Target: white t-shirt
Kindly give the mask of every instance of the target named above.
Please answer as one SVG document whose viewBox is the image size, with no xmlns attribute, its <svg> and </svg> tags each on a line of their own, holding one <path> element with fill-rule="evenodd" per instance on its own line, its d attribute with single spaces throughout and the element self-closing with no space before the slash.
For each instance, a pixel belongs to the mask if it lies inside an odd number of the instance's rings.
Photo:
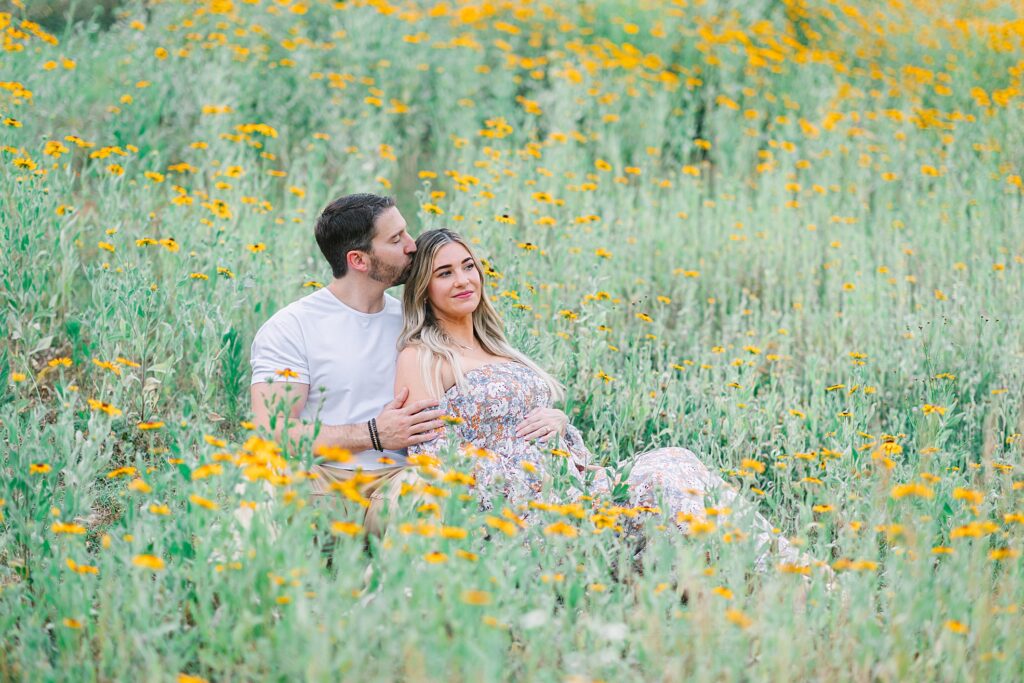
<svg viewBox="0 0 1024 683">
<path fill-rule="evenodd" d="M 344 304 L 326 287 L 287 305 L 264 323 L 255 336 L 251 349 L 252 384 L 265 381 L 302 383 L 309 386 L 308 398 L 299 416 L 304 421 L 335 425 L 364 423 L 377 416 L 385 405 L 393 400 L 397 355 L 397 341 L 403 326 L 401 303 L 387 294 L 383 310 L 373 314 L 362 313 Z M 383 452 L 370 450 L 354 454 L 354 459 L 346 463 L 323 463 L 345 469 L 375 469 L 391 465 L 379 461 L 385 456 L 402 465 L 406 459 L 406 452 Z"/>
</svg>

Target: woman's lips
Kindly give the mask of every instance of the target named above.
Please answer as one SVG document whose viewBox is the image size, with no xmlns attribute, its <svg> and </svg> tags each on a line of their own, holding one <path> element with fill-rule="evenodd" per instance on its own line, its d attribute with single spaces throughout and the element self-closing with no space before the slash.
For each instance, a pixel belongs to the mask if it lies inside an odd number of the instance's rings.
<svg viewBox="0 0 1024 683">
<path fill-rule="evenodd" d="M 453 296 L 456 298 L 465 299 L 470 297 L 475 293 L 471 290 Z"/>
</svg>

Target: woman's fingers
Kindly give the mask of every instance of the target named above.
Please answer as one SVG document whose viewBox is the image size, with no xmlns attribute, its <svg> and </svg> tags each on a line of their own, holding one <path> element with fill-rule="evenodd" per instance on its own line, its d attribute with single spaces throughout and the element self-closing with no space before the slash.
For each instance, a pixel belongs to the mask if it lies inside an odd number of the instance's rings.
<svg viewBox="0 0 1024 683">
<path fill-rule="evenodd" d="M 519 438 L 528 438 L 532 434 L 536 432 L 538 428 L 534 425 L 520 425 L 517 429 L 516 436 Z"/>
<path fill-rule="evenodd" d="M 538 434 L 542 435 L 557 430 L 549 421 L 537 418 L 536 419 L 524 421 L 517 428 L 517 436 L 521 438 L 535 438 Z"/>
<path fill-rule="evenodd" d="M 527 414 L 517 427 L 517 436 L 523 437 L 528 432 L 536 429 L 541 426 L 550 422 L 545 414 L 545 409 L 539 408 L 535 408 Z"/>
<path fill-rule="evenodd" d="M 516 433 L 517 437 L 523 437 L 529 432 L 535 429 L 538 421 L 531 413 L 522 421 L 516 426 Z"/>
<path fill-rule="evenodd" d="M 561 433 L 568 421 L 563 412 L 554 409 L 536 408 L 528 413 L 522 422 L 517 425 L 516 436 L 528 440 L 549 438 L 556 433 Z"/>
<path fill-rule="evenodd" d="M 517 430 L 517 436 L 526 440 L 540 439 L 545 440 L 554 434 L 558 432 L 557 426 L 545 421 L 540 421 Z"/>
</svg>

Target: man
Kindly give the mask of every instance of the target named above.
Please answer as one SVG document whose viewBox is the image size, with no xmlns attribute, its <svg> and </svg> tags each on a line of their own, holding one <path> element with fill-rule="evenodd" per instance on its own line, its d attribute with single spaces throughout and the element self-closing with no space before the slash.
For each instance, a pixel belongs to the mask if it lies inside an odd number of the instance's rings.
<svg viewBox="0 0 1024 683">
<path fill-rule="evenodd" d="M 378 515 L 383 498 L 397 498 L 398 483 L 409 477 L 404 448 L 431 439 L 443 424 L 434 401 L 424 400 L 406 404 L 408 390 L 393 394 L 398 337 L 403 325 L 400 301 L 384 293 L 390 287 L 405 283 L 416 247 L 393 198 L 364 194 L 340 197 L 325 208 L 316 225 L 315 237 L 334 274 L 331 284 L 277 311 L 257 332 L 251 348 L 252 381 L 251 398 L 254 421 L 281 441 L 311 439 L 314 445 L 351 450 L 353 459 L 342 463 L 327 461 L 314 467 L 317 477 L 311 482 L 315 494 L 329 494 L 331 483 L 349 481 L 362 470 L 360 490 L 372 500 L 366 521 L 367 531 L 380 534 Z"/>
</svg>

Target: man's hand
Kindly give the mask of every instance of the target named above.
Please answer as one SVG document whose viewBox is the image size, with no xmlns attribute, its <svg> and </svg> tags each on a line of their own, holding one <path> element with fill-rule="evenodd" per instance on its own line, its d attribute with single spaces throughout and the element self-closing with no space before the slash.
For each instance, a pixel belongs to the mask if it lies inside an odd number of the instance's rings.
<svg viewBox="0 0 1024 683">
<path fill-rule="evenodd" d="M 398 392 L 393 401 L 386 405 L 376 420 L 380 441 L 385 449 L 399 449 L 429 441 L 437 436 L 437 431 L 445 424 L 439 419 L 444 412 L 436 408 L 437 402 L 432 399 L 425 399 L 405 405 L 409 392 L 406 387 Z"/>
<path fill-rule="evenodd" d="M 534 408 L 517 427 L 516 433 L 517 437 L 527 440 L 533 440 L 537 439 L 545 441 L 556 434 L 564 437 L 565 429 L 568 424 L 568 419 L 563 411 L 553 408 Z"/>
</svg>

